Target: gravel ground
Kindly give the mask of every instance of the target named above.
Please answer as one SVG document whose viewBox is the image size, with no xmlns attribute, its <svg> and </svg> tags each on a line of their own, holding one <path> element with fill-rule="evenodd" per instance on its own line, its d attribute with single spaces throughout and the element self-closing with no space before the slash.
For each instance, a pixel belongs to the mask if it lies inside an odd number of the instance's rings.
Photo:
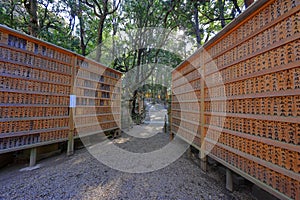
<svg viewBox="0 0 300 200">
<path fill-rule="evenodd" d="M 65 156 L 64 154 L 46 159 L 40 162 L 40 168 L 32 171 L 26 171 L 20 172 L 19 169 L 25 166 L 18 166 L 2 169 L 0 172 L 0 199 L 86 199 L 153 199 L 239 199 L 243 200 L 252 199 L 247 188 L 231 193 L 226 191 L 224 180 L 215 173 L 203 173 L 194 161 L 188 158 L 187 154 L 182 155 L 179 159 L 167 167 L 157 171 L 147 173 L 137 174 L 127 173 L 114 170 L 104 165 L 97 160 L 85 149 L 81 149 L 76 151 L 74 155 L 70 157 Z M 124 148 L 128 147 L 132 149 L 134 146 L 140 150 L 147 151 L 147 146 L 149 146 L 149 150 L 153 150 L 153 143 L 157 149 L 168 142 L 168 134 L 160 133 L 155 136 L 147 139 L 136 139 L 131 141 L 132 137 L 128 135 L 114 141 Z"/>
<path fill-rule="evenodd" d="M 231 200 L 235 199 L 248 200 L 254 199 L 250 196 L 249 187 L 240 188 L 238 191 L 231 193 L 226 190 L 224 176 L 220 176 L 212 166 L 207 173 L 202 172 L 196 162 L 185 153 L 178 159 L 166 167 L 152 172 L 135 174 L 118 171 L 103 164 L 93 157 L 86 148 L 75 151 L 74 155 L 70 157 L 63 154 L 46 159 L 39 162 L 40 168 L 30 171 L 19 171 L 26 166 L 17 165 L 5 168 L 0 170 L 0 200 L 5 199 L 53 199 L 57 200 L 62 199 L 96 199 L 105 200 L 126 199 L 133 200 L 148 199 L 167 200 L 172 199 L 176 200 L 203 199 L 218 199 Z M 149 137 L 136 137 L 144 131 L 137 131 L 136 126 L 130 134 L 123 134 L 122 137 L 111 141 L 114 145 L 131 152 L 140 153 L 151 152 L 160 149 L 169 143 L 169 136 L 165 133 L 158 132 L 157 134 L 141 135 Z M 146 124 L 138 126 L 138 130 L 146 130 L 159 131 L 159 126 L 154 123 L 152 127 Z M 152 113 L 152 119 L 157 120 L 165 116 L 158 109 L 158 114 Z"/>
</svg>

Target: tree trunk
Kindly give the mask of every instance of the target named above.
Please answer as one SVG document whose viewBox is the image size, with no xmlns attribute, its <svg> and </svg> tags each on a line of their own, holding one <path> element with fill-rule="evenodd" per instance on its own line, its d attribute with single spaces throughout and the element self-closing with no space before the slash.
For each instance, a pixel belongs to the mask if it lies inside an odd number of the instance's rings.
<svg viewBox="0 0 300 200">
<path fill-rule="evenodd" d="M 141 64 L 143 49 L 139 48 L 137 51 L 137 59 L 136 70 L 137 68 L 136 73 L 135 81 L 137 85 L 137 87 L 135 89 L 133 96 L 133 103 L 132 114 L 136 114 L 135 112 L 136 104 L 137 100 L 138 102 L 138 97 L 137 93 L 138 94 L 137 90 L 139 89 L 140 81 L 141 68 Z"/>
<path fill-rule="evenodd" d="M 238 7 L 238 3 L 237 0 L 232 0 L 233 3 L 235 7 L 235 9 L 239 12 L 237 13 L 241 14 L 241 10 L 239 6 Z"/>
<path fill-rule="evenodd" d="M 112 35 L 113 44 L 112 55 L 114 61 L 116 62 L 117 60 L 117 55 L 115 55 L 116 53 L 116 44 L 115 37 L 117 33 L 117 29 L 118 27 L 117 22 L 117 18 L 114 14 L 113 16 L 112 23 L 113 28 Z M 117 6 L 116 1 L 117 0 L 113 0 L 113 7 L 116 7 Z"/>
<path fill-rule="evenodd" d="M 79 11 L 78 15 L 80 30 L 80 40 L 81 54 L 84 56 L 86 56 L 86 45 L 84 39 L 85 41 L 85 29 L 84 22 L 82 16 L 82 7 L 81 0 L 79 0 L 79 7 L 78 11 Z"/>
<path fill-rule="evenodd" d="M 151 94 L 152 102 L 154 102 L 154 77 L 152 74 L 151 79 Z"/>
<path fill-rule="evenodd" d="M 224 0 L 218 0 L 218 2 L 220 14 L 221 27 L 224 28 L 226 25 L 226 23 L 224 15 L 224 10 L 225 2 L 222 1 Z"/>
<path fill-rule="evenodd" d="M 197 45 L 198 48 L 200 48 L 201 44 L 201 38 L 199 26 L 199 22 L 198 9 L 198 5 L 196 1 L 194 4 L 194 17 L 195 23 L 194 25 L 196 37 Z"/>
<path fill-rule="evenodd" d="M 101 46 L 103 41 L 103 37 L 104 23 L 107 15 L 105 15 L 103 14 L 100 18 L 99 20 L 98 31 L 97 45 L 96 52 L 96 56 L 95 60 L 98 62 L 100 62 L 101 57 L 102 53 L 102 49 Z"/>
<path fill-rule="evenodd" d="M 10 16 L 10 23 L 9 21 L 10 27 L 14 27 L 14 16 L 15 4 L 16 3 L 12 0 L 10 2 L 10 9 L 11 9 L 9 14 Z"/>
<path fill-rule="evenodd" d="M 137 90 L 135 90 L 133 94 L 132 103 L 132 108 L 131 113 L 132 115 L 137 114 L 135 112 L 136 104 L 137 94 Z"/>
<path fill-rule="evenodd" d="M 39 29 L 38 20 L 37 9 L 38 5 L 37 0 L 25 0 L 24 3 L 24 5 L 30 17 L 30 21 L 28 26 L 29 34 L 35 37 L 39 36 L 38 35 L 38 31 Z"/>
<path fill-rule="evenodd" d="M 255 1 L 253 0 L 244 0 L 245 6 L 247 8 Z"/>
<path fill-rule="evenodd" d="M 138 51 L 137 57 L 137 61 L 136 68 L 137 66 L 136 77 L 136 83 L 139 83 L 140 82 L 141 66 L 142 57 L 143 49 L 140 48 L 136 51 Z"/>
</svg>

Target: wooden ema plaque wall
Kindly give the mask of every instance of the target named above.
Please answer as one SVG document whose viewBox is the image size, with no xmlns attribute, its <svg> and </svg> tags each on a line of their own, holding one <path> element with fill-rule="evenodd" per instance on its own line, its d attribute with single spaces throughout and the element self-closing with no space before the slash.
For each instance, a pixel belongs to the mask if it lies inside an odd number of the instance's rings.
<svg viewBox="0 0 300 200">
<path fill-rule="evenodd" d="M 120 118 L 121 114 L 120 110 L 121 104 L 120 106 L 121 74 L 109 68 L 105 68 L 99 64 L 83 57 L 77 58 L 77 77 L 75 81 L 76 84 L 74 93 L 77 97 L 77 105 L 75 113 L 76 134 L 83 136 L 100 133 L 106 131 L 117 129 L 120 127 Z"/>
<path fill-rule="evenodd" d="M 268 1 L 262 0 L 256 2 L 201 49 L 180 65 L 172 73 L 173 96 L 172 109 L 172 132 L 218 161 L 281 199 L 300 199 L 300 39 L 300 6 L 298 0 L 274 0 Z M 201 70 L 205 78 L 201 79 Z M 193 120 L 198 117 L 200 121 Z M 189 87 L 193 89 L 185 89 Z"/>
<path fill-rule="evenodd" d="M 87 74 L 78 74 L 78 87 L 73 86 L 75 81 L 78 69 L 85 58 L 79 55 L 51 44 L 12 30 L 4 26 L 0 26 L 0 153 L 19 150 L 68 140 L 68 135 L 73 122 L 69 106 L 70 102 L 70 94 L 74 94 L 73 90 L 75 90 L 79 87 L 85 87 L 88 81 L 96 81 L 87 79 L 93 79 L 91 70 L 96 74 L 103 72 L 103 84 L 107 85 L 111 85 L 111 91 L 105 91 L 110 94 L 114 92 L 114 94 L 106 96 L 105 105 L 110 105 L 113 100 L 115 105 L 112 109 L 101 107 L 97 111 L 106 115 L 98 120 L 103 123 L 102 130 L 110 130 L 115 127 L 116 122 L 111 117 L 111 112 L 120 113 L 120 101 L 118 100 L 120 89 L 114 90 L 115 84 L 122 74 L 92 61 L 87 61 L 93 64 L 93 69 L 87 68 Z M 77 99 L 77 106 L 73 112 L 79 112 L 83 109 L 88 110 L 88 105 L 92 106 L 92 101 L 96 101 L 95 106 L 102 103 L 94 96 L 92 97 L 84 88 L 82 94 Z M 82 122 L 88 121 L 88 116 L 82 116 Z M 99 82 L 99 94 L 103 91 Z M 84 81 L 82 86 L 80 81 Z"/>
</svg>

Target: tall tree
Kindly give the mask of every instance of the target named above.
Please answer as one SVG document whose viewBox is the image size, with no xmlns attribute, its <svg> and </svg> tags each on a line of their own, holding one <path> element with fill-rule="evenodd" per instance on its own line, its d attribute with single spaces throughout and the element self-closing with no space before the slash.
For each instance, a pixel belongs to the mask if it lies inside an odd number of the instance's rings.
<svg viewBox="0 0 300 200">
<path fill-rule="evenodd" d="M 38 16 L 37 12 L 38 8 L 38 4 L 37 0 L 24 0 L 24 5 L 29 15 L 30 19 L 28 26 L 29 34 L 37 38 L 39 29 Z"/>
<path fill-rule="evenodd" d="M 95 16 L 98 17 L 98 26 L 97 45 L 96 56 L 95 60 L 98 61 L 100 61 L 101 57 L 101 45 L 103 41 L 103 37 L 104 27 L 105 22 L 108 16 L 112 14 L 117 11 L 118 7 L 119 7 L 120 1 L 119 1 L 117 5 L 113 5 L 107 0 L 101 0 L 103 1 L 97 0 L 83 0 L 86 5 L 93 9 L 94 13 Z"/>
<path fill-rule="evenodd" d="M 232 9 L 232 16 L 235 16 L 235 13 L 238 12 L 238 14 L 242 14 L 240 13 L 242 12 L 240 8 L 237 0 L 232 0 L 232 1 L 234 5 L 234 9 Z"/>
<path fill-rule="evenodd" d="M 199 21 L 198 6 L 198 1 L 195 1 L 193 6 L 194 6 L 193 10 L 194 22 L 195 32 L 197 44 L 198 49 L 201 45 L 201 35 L 199 25 Z"/>
<path fill-rule="evenodd" d="M 239 14 L 242 12 L 241 10 L 244 0 L 216 0 L 218 1 L 207 0 L 197 1 L 199 0 L 195 0 L 191 1 L 182 2 L 181 10 L 177 10 L 178 19 L 181 29 L 185 30 L 185 34 L 194 36 L 196 39 L 198 48 L 224 27 Z"/>
<path fill-rule="evenodd" d="M 224 28 L 226 25 L 225 15 L 224 11 L 225 13 L 224 9 L 225 5 L 225 0 L 218 0 L 217 4 L 218 2 L 219 12 L 219 19 L 221 23 L 221 27 Z"/>
<path fill-rule="evenodd" d="M 83 16 L 82 5 L 81 1 L 79 0 L 78 7 L 78 17 L 79 21 L 80 37 L 80 41 L 81 53 L 84 57 L 86 54 L 87 42 L 85 40 L 86 33 L 85 30 L 85 24 Z"/>
</svg>

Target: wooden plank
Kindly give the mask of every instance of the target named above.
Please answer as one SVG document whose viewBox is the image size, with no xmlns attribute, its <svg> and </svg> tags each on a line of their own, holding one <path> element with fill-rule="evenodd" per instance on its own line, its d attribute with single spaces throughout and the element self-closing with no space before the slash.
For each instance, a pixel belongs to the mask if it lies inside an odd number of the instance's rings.
<svg viewBox="0 0 300 200">
<path fill-rule="evenodd" d="M 214 130 L 221 132 L 223 132 L 238 136 L 242 138 L 247 138 L 245 139 L 253 140 L 257 141 L 262 142 L 269 145 L 274 145 L 274 146 L 287 149 L 291 151 L 300 152 L 299 146 L 297 145 L 292 144 L 274 140 L 272 139 L 262 137 L 254 135 L 246 134 L 248 133 L 243 133 L 236 131 L 226 129 L 209 124 L 206 124 L 205 127 Z"/>
<path fill-rule="evenodd" d="M 253 37 L 256 36 L 270 28 L 274 26 L 279 22 L 284 20 L 285 19 L 298 12 L 299 12 L 299 8 L 295 7 L 288 12 L 282 15 L 275 20 L 263 27 L 264 28 L 259 29 L 253 33 L 236 43 L 231 45 L 230 47 L 225 49 L 216 55 L 211 58 L 215 59 L 225 53 L 231 50 L 237 46 L 238 46 L 247 41 Z M 267 6 L 266 4 L 265 6 Z"/>
<path fill-rule="evenodd" d="M 260 93 L 246 94 L 242 95 L 228 96 L 224 97 L 222 96 L 220 97 L 216 97 L 206 98 L 205 101 L 222 101 L 226 100 L 243 99 L 253 99 L 258 98 L 273 97 L 290 96 L 294 96 L 300 94 L 300 89 L 296 89 L 294 90 L 290 90 L 272 91 Z"/>
<path fill-rule="evenodd" d="M 6 122 L 21 121 L 27 121 L 40 120 L 55 119 L 65 119 L 69 117 L 65 116 L 55 116 L 51 117 L 51 116 L 49 117 L 31 117 L 15 118 L 0 118 L 0 122 Z"/>
<path fill-rule="evenodd" d="M 11 148 L 7 149 L 2 149 L 0 150 L 0 154 L 8 153 L 10 152 L 14 152 L 22 150 L 29 149 L 41 146 L 46 146 L 46 145 L 58 143 L 67 141 L 67 138 L 63 138 L 63 139 L 56 140 L 44 142 L 36 143 L 37 144 L 26 145 L 18 147 Z"/>
<path fill-rule="evenodd" d="M 27 135 L 32 135 L 40 133 L 44 133 L 51 132 L 55 131 L 68 130 L 68 127 L 60 127 L 58 128 L 54 128 L 42 129 L 27 131 L 16 132 L 10 133 L 1 133 L 0 135 L 0 139 L 3 138 L 15 137 Z"/>
<path fill-rule="evenodd" d="M 290 63 L 281 65 L 277 67 L 267 69 L 263 70 L 253 73 L 249 74 L 239 77 L 231 79 L 227 81 L 226 80 L 222 80 L 222 83 L 220 83 L 210 84 L 210 88 L 236 82 L 241 81 L 243 81 L 247 79 L 261 76 L 269 74 L 272 74 L 278 72 L 295 68 L 298 68 L 300 65 L 300 61 Z M 216 72 L 219 73 L 221 72 Z"/>
<path fill-rule="evenodd" d="M 253 183 L 262 188 L 271 194 L 280 199 L 287 200 L 292 200 L 292 199 L 277 190 L 276 190 L 270 186 L 260 181 L 239 169 L 229 164 L 223 160 L 219 158 L 212 154 L 208 154 L 208 156 L 217 161 L 223 165 L 227 167 L 235 172 Z"/>
<path fill-rule="evenodd" d="M 237 113 L 232 113 L 214 112 L 205 112 L 206 115 L 230 117 L 241 118 L 252 119 L 270 121 L 275 121 L 282 122 L 295 123 L 300 124 L 299 117 L 288 117 L 282 116 L 264 115 L 251 114 L 245 113 L 247 114 Z"/>
<path fill-rule="evenodd" d="M 247 55 L 240 59 L 238 59 L 232 62 L 231 63 L 221 67 L 219 67 L 216 69 L 206 74 L 207 75 L 209 75 L 218 71 L 225 69 L 229 67 L 237 64 L 245 60 L 247 60 L 259 55 L 267 52 L 284 45 L 292 42 L 299 39 L 300 35 L 300 33 L 299 33 L 287 38 L 286 38 L 280 41 L 262 49 L 253 53 L 249 55 Z"/>
<path fill-rule="evenodd" d="M 294 173 L 296 172 L 291 171 L 279 166 L 261 159 L 246 153 L 240 151 L 236 149 L 230 147 L 226 145 L 219 143 L 214 144 L 221 147 L 223 147 L 222 148 L 234 153 L 248 159 L 249 160 L 253 161 L 268 168 L 278 172 L 289 177 L 298 181 L 300 181 L 300 174 Z M 213 144 L 216 143 L 212 140 L 207 138 L 204 139 L 208 142 L 209 142 Z"/>
</svg>

